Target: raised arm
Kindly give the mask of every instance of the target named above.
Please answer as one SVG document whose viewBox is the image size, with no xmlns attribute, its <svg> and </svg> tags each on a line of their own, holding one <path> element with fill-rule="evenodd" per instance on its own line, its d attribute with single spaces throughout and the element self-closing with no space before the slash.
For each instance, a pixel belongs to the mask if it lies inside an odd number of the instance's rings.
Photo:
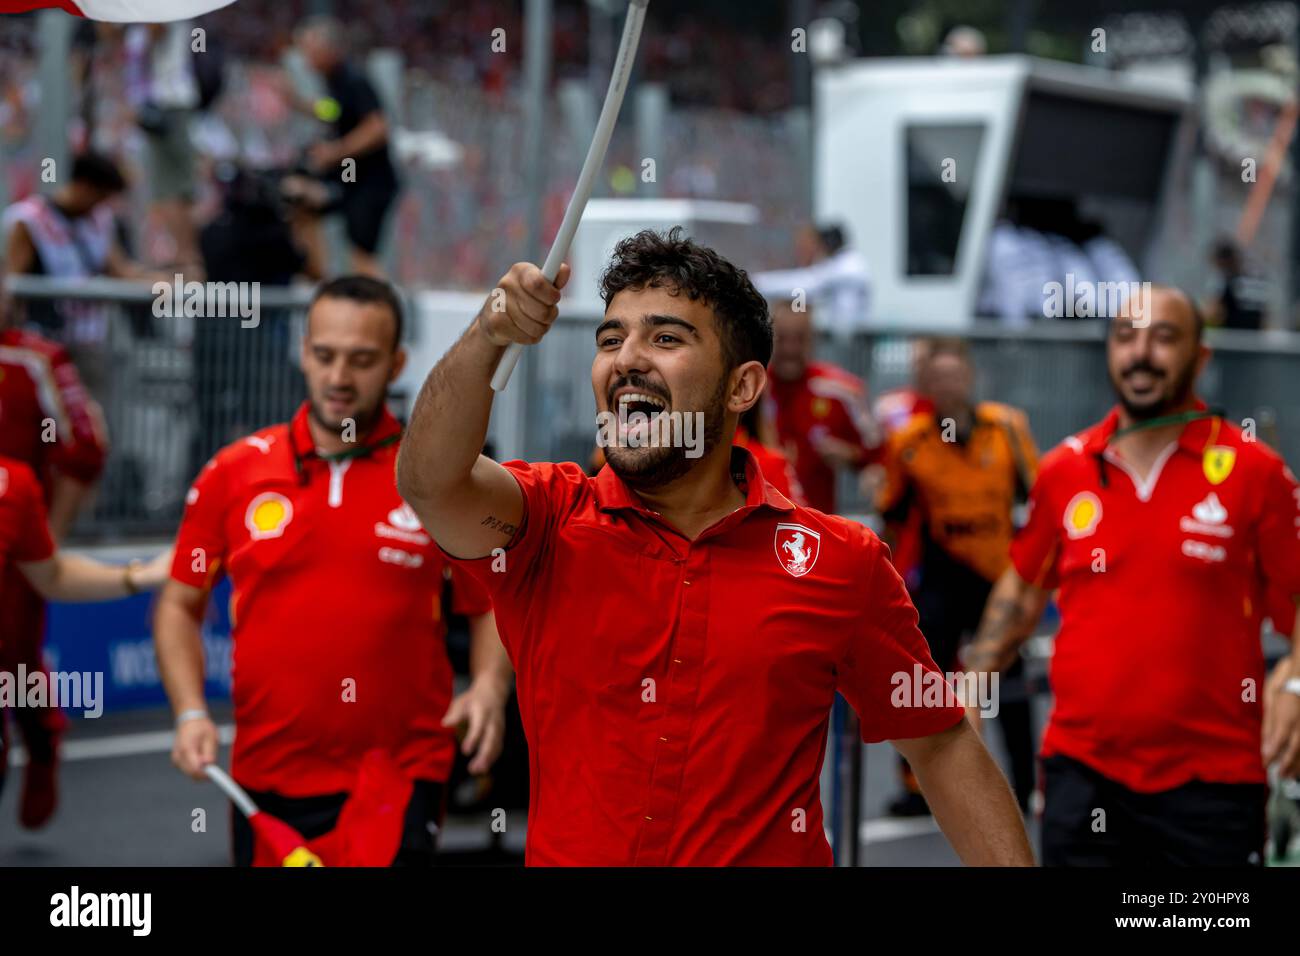
<svg viewBox="0 0 1300 956">
<path fill-rule="evenodd" d="M 510 543 L 524 515 L 524 501 L 518 485 L 506 469 L 480 453 L 486 437 L 493 397 L 490 380 L 505 347 L 513 342 L 533 344 L 541 340 L 557 317 L 561 291 L 570 275 L 566 264 L 553 285 L 535 265 L 519 263 L 511 268 L 487 299 L 469 328 L 430 373 L 417 399 L 397 462 L 397 488 L 441 547 L 456 557 L 479 559 Z"/>
</svg>

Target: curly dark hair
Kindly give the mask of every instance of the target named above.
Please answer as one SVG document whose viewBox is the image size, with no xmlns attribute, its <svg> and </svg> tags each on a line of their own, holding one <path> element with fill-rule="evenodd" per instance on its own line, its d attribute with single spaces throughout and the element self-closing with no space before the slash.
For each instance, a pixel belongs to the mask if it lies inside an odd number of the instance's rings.
<svg viewBox="0 0 1300 956">
<path fill-rule="evenodd" d="M 702 301 L 712 309 L 718 321 L 725 359 L 729 370 L 750 361 L 757 361 L 766 366 L 770 362 L 773 346 L 773 330 L 767 302 L 755 289 L 747 274 L 714 251 L 684 237 L 681 225 L 666 233 L 644 230 L 619 242 L 600 280 L 601 298 L 607 306 L 618 293 L 627 289 L 664 288 L 675 294 L 685 294 L 691 301 Z"/>
</svg>

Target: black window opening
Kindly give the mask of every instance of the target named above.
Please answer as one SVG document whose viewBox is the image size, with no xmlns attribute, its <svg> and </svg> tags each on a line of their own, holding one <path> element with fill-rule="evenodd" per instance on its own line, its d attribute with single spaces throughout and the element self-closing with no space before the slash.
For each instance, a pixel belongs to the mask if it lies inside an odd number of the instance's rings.
<svg viewBox="0 0 1300 956">
<path fill-rule="evenodd" d="M 972 188 L 976 178 L 985 128 L 983 124 L 908 125 L 905 132 L 907 203 L 906 222 L 907 276 L 946 276 L 956 273 L 956 259 Z"/>
</svg>

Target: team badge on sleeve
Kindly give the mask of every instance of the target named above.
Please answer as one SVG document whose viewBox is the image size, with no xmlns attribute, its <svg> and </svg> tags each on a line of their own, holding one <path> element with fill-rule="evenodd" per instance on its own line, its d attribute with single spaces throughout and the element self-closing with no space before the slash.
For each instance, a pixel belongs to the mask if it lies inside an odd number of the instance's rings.
<svg viewBox="0 0 1300 956">
<path fill-rule="evenodd" d="M 1205 450 L 1203 457 L 1203 471 L 1208 481 L 1213 485 L 1220 485 L 1231 473 L 1236 461 L 1236 449 L 1226 446 L 1211 446 Z"/>
<path fill-rule="evenodd" d="M 1095 530 L 1102 517 L 1102 508 L 1100 500 L 1094 493 L 1085 491 L 1075 495 L 1066 506 L 1064 517 L 1064 527 L 1070 539 L 1077 539 L 1091 535 Z"/>
<path fill-rule="evenodd" d="M 782 567 L 794 577 L 802 577 L 810 571 L 817 561 L 820 547 L 820 534 L 801 525 L 786 523 L 779 523 L 776 529 L 774 543 L 777 558 Z"/>
<path fill-rule="evenodd" d="M 250 502 L 246 514 L 246 525 L 254 541 L 277 538 L 283 535 L 284 530 L 293 518 L 293 507 L 289 499 L 277 493 L 269 492 L 257 496 Z"/>
</svg>

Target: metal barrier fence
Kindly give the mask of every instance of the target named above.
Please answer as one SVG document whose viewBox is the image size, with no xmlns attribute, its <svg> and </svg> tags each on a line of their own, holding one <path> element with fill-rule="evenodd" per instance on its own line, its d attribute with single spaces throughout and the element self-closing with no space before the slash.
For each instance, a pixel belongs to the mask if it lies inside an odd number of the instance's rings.
<svg viewBox="0 0 1300 956">
<path fill-rule="evenodd" d="M 990 324 L 961 332 L 971 345 L 979 397 L 1011 404 L 1027 411 L 1036 442 L 1044 451 L 1102 417 L 1114 402 L 1105 367 L 1103 325 L 1084 322 L 1068 322 L 1014 329 Z M 1300 335 L 1289 333 L 1235 333 L 1214 330 L 1208 335 L 1215 352 L 1199 384 L 1204 400 L 1236 422 L 1253 419 L 1258 437 L 1280 451 L 1292 465 L 1300 464 Z M 594 318 L 563 317 L 558 325 L 529 356 L 522 380 L 528 384 L 524 427 L 525 457 L 535 460 L 587 460 L 593 446 L 594 401 L 589 379 L 596 323 Z M 865 332 L 849 340 L 821 339 L 818 354 L 866 379 L 873 396 L 911 381 L 912 342 L 921 335 L 943 331 L 912 328 Z M 842 510 L 850 513 L 868 510 L 850 476 L 845 476 L 840 498 Z"/>
<path fill-rule="evenodd" d="M 156 318 L 148 285 L 102 280 L 70 285 L 33 277 L 13 277 L 8 288 L 27 319 L 69 345 L 91 390 L 104 406 L 114 449 L 94 507 L 78 524 L 75 536 L 82 540 L 169 534 L 175 528 L 190 481 L 211 454 L 229 441 L 290 416 L 304 394 L 295 354 L 309 290 L 262 288 L 261 325 L 253 332 L 239 328 L 239 318 Z M 982 397 L 1018 406 L 1027 412 L 1037 441 L 1043 450 L 1101 417 L 1113 401 L 1105 371 L 1102 326 L 1082 322 L 1052 324 L 1012 330 L 992 325 L 968 330 Z M 589 373 L 594 347 L 595 315 L 564 315 L 541 345 L 528 351 L 511 388 L 499 402 L 493 428 L 501 457 L 586 462 L 594 446 L 595 409 Z M 1295 464 L 1300 463 L 1300 334 L 1211 333 L 1215 353 L 1200 385 L 1204 398 L 1235 421 L 1253 419 L 1258 436 Z M 868 380 L 872 394 L 907 383 L 911 374 L 911 340 L 929 329 L 881 329 L 846 340 L 822 340 L 820 354 Z M 841 500 L 846 513 L 867 511 L 847 475 Z M 414 314 L 412 333 L 418 340 L 424 315 Z"/>
<path fill-rule="evenodd" d="M 219 447 L 264 425 L 287 419 L 302 399 L 303 389 L 294 351 L 307 294 L 304 290 L 262 288 L 260 323 L 256 330 L 242 329 L 239 318 L 157 317 L 152 310 L 155 297 L 147 284 L 101 279 L 71 285 L 34 277 L 13 277 L 7 282 L 20 321 L 67 346 L 89 390 L 104 408 L 112 450 L 95 499 L 74 528 L 73 537 L 80 541 L 171 535 L 175 530 L 192 478 Z"/>
</svg>

